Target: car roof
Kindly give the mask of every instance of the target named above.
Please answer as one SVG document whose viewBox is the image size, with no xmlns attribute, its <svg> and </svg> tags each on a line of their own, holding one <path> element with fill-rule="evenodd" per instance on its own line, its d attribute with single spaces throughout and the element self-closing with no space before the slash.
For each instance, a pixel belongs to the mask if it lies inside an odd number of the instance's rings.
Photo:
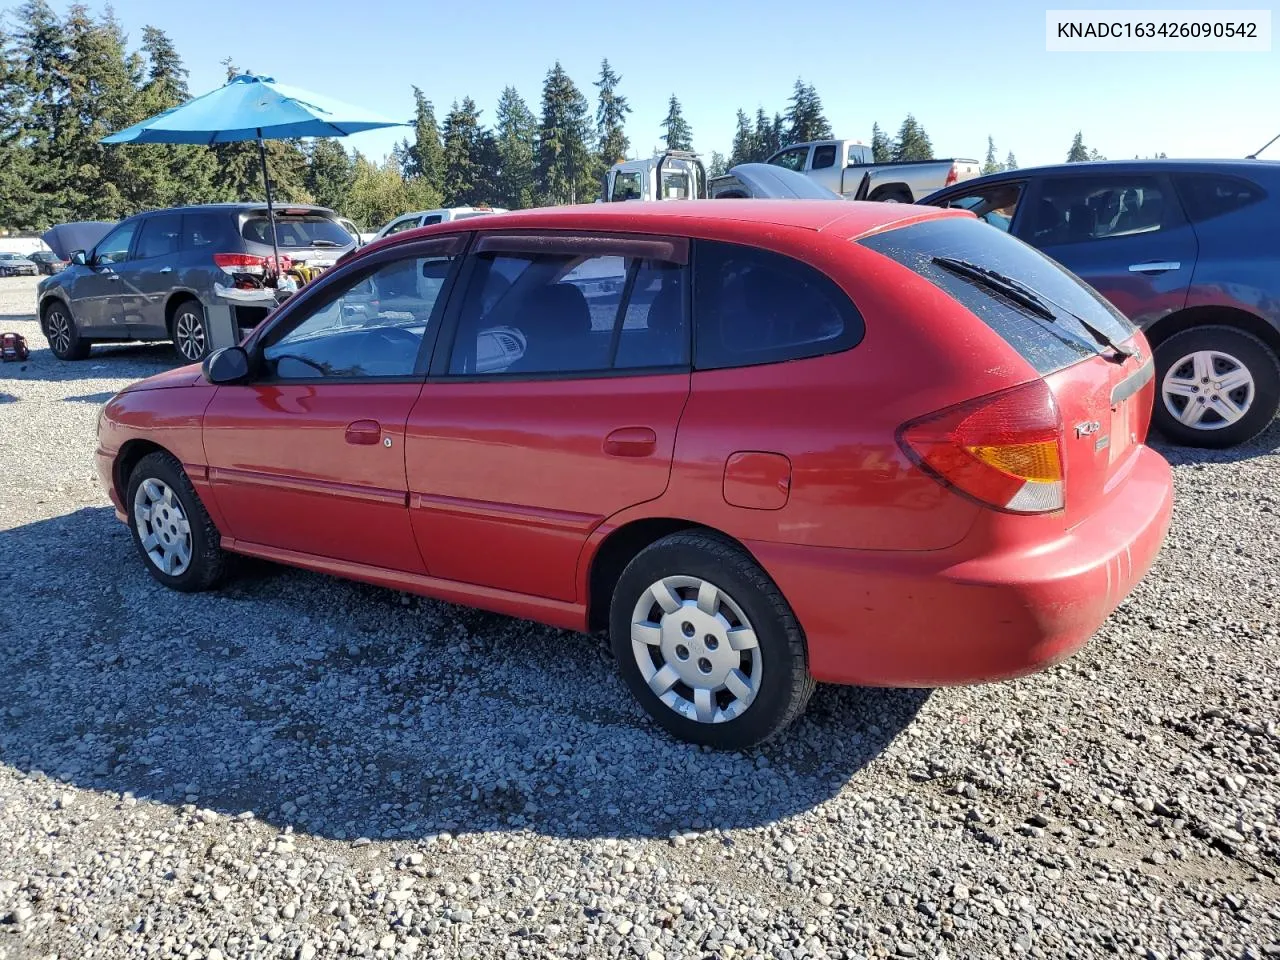
<svg viewBox="0 0 1280 960">
<path fill-rule="evenodd" d="M 1033 177 L 1172 173 L 1212 172 L 1250 176 L 1262 171 L 1268 176 L 1280 174 L 1280 162 L 1268 160 L 1232 159 L 1163 159 L 1108 160 L 1068 163 L 1022 168 L 990 174 L 944 188 L 949 193 L 959 189 Z"/>
<path fill-rule="evenodd" d="M 267 206 L 265 202 L 231 202 L 187 205 L 143 211 L 135 216 L 145 216 L 161 214 L 196 212 L 234 212 L 257 211 L 266 212 Z M 332 210 L 314 204 L 274 202 L 273 206 L 277 215 L 282 215 L 287 210 L 305 210 L 309 213 L 321 213 L 336 216 Z"/>
<path fill-rule="evenodd" d="M 443 226 L 458 230 L 563 229 L 686 234 L 700 226 L 730 221 L 751 222 L 816 231 L 828 231 L 842 238 L 853 239 L 888 228 L 940 216 L 969 214 L 903 204 L 814 200 L 717 199 L 651 202 L 639 201 L 539 208 L 491 214 L 479 220 L 458 221 L 394 235 L 405 238 L 440 232 Z"/>
</svg>

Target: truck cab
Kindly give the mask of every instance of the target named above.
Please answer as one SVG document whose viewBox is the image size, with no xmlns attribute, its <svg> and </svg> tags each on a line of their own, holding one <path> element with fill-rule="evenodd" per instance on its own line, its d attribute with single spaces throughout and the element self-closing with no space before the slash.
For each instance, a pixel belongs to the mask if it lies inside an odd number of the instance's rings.
<svg viewBox="0 0 1280 960">
<path fill-rule="evenodd" d="M 666 200 L 706 198 L 707 176 L 701 160 L 692 152 L 671 150 L 647 159 L 622 161 L 613 165 L 605 175 L 600 199 L 604 202 Z"/>
<path fill-rule="evenodd" d="M 804 175 L 847 199 L 909 203 L 938 189 L 977 176 L 980 168 L 978 161 L 954 158 L 876 163 L 871 146 L 859 140 L 830 139 L 789 145 L 773 154 L 766 162 Z"/>
</svg>

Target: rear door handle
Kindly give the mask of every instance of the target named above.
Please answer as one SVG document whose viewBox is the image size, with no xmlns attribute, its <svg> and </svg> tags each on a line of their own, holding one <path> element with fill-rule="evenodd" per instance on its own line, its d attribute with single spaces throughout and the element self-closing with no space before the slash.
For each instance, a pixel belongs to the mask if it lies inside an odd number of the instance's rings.
<svg viewBox="0 0 1280 960">
<path fill-rule="evenodd" d="M 657 435 L 653 429 L 646 427 L 626 427 L 613 430 L 604 440 L 603 449 L 606 454 L 612 456 L 637 458 L 649 456 L 655 452 L 657 443 Z"/>
<path fill-rule="evenodd" d="M 382 432 L 379 422 L 372 420 L 359 420 L 348 425 L 345 432 L 345 438 L 347 443 L 355 445 L 377 445 L 380 441 Z"/>
<path fill-rule="evenodd" d="M 161 274 L 167 274 L 172 273 L 173 268 L 170 266 L 166 266 L 157 271 Z"/>
<path fill-rule="evenodd" d="M 1140 273 L 1157 273 L 1178 270 L 1181 266 L 1180 261 L 1151 261 L 1151 262 L 1132 264 L 1128 267 L 1129 272 Z"/>
<path fill-rule="evenodd" d="M 107 279 L 112 282 L 116 282 L 120 279 L 118 274 L 114 273 L 107 273 Z"/>
</svg>

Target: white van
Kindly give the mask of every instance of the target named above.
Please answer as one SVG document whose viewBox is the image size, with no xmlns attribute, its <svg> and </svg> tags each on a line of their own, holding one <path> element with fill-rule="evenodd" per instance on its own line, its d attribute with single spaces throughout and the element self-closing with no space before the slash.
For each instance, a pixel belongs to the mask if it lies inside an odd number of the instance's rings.
<svg viewBox="0 0 1280 960">
<path fill-rule="evenodd" d="M 379 239 L 389 235 L 418 227 L 498 213 L 507 212 L 504 208 L 497 208 L 485 206 L 461 207 L 437 209 L 406 214 L 395 219 L 378 231 L 373 239 Z"/>
</svg>

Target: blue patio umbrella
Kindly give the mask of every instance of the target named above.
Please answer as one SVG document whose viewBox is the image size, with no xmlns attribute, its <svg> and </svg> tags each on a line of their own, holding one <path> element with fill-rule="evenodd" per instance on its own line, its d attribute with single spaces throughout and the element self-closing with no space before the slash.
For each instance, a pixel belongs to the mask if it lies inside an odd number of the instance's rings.
<svg viewBox="0 0 1280 960">
<path fill-rule="evenodd" d="M 407 125 L 332 98 L 275 82 L 273 78 L 248 75 L 232 76 L 224 86 L 104 138 L 102 143 L 179 144 L 215 144 L 256 140 L 263 173 L 272 240 L 277 266 L 279 262 L 272 196 L 264 140 L 345 136 L 366 130 Z"/>
</svg>

